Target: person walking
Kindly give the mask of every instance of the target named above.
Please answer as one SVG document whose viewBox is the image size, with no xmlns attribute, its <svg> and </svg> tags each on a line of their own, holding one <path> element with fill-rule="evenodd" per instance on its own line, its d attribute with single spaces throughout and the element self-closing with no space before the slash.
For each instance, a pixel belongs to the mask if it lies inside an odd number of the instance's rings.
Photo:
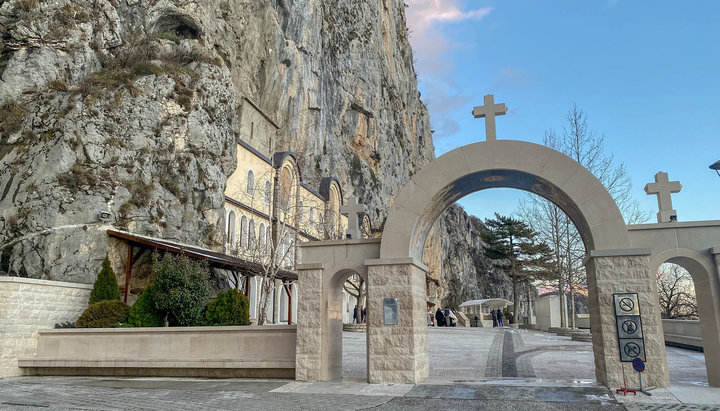
<svg viewBox="0 0 720 411">
<path fill-rule="evenodd" d="M 448 327 L 450 326 L 451 319 L 450 318 L 450 309 L 446 307 L 444 311 L 445 322 L 445 326 Z"/>
<path fill-rule="evenodd" d="M 436 326 L 439 327 L 445 326 L 445 318 L 443 312 L 438 308 L 435 315 L 436 319 Z"/>
<path fill-rule="evenodd" d="M 495 309 L 494 308 L 491 312 L 491 314 L 493 322 L 493 327 L 497 327 L 498 326 L 497 313 Z"/>
<path fill-rule="evenodd" d="M 497 312 L 497 318 L 499 327 L 504 327 L 503 318 L 503 314 L 502 310 L 498 309 Z"/>
</svg>

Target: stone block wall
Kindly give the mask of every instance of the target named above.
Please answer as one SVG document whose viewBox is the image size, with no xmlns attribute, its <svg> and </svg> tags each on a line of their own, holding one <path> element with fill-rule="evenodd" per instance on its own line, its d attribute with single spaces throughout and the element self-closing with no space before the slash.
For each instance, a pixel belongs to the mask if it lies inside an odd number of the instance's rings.
<svg viewBox="0 0 720 411">
<path fill-rule="evenodd" d="M 38 330 L 53 328 L 55 324 L 69 321 L 74 322 L 87 307 L 92 285 L 50 281 L 15 277 L 0 277 L 0 353 L 0 377 L 17 376 L 22 374 L 22 370 L 18 366 L 18 358 L 24 358 L 33 356 L 37 345 Z"/>
<path fill-rule="evenodd" d="M 426 315 L 425 271 L 413 264 L 369 265 L 368 280 L 368 375 L 370 383 L 417 383 L 426 379 L 429 374 Z M 383 304 L 384 298 L 398 298 L 398 325 L 384 325 Z"/>
<path fill-rule="evenodd" d="M 613 297 L 613 293 L 638 293 L 646 356 L 646 370 L 643 374 L 643 386 L 668 387 L 669 383 L 666 354 L 655 275 L 649 271 L 649 256 L 613 256 L 609 257 L 594 257 L 588 263 L 588 282 L 591 309 L 590 318 L 596 369 L 596 377 L 599 382 L 611 388 L 623 387 L 623 365 L 620 360 Z M 639 386 L 639 378 L 630 363 L 624 363 L 628 387 L 635 387 Z"/>
<path fill-rule="evenodd" d="M 323 268 L 306 269 L 300 268 L 298 272 L 298 298 L 296 364 L 296 381 L 320 381 L 321 375 L 321 367 L 322 325 L 321 315 L 323 307 L 322 307 Z"/>
</svg>

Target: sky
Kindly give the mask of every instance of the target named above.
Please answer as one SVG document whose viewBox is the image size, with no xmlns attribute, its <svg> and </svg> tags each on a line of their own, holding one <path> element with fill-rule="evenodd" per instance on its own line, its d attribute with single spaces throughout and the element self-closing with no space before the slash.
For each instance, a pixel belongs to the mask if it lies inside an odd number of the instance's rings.
<svg viewBox="0 0 720 411">
<path fill-rule="evenodd" d="M 565 116 L 575 103 L 586 113 L 590 128 L 605 138 L 605 149 L 627 168 L 633 184 L 632 193 L 648 216 L 648 222 L 656 222 L 657 201 L 655 196 L 647 196 L 642 189 L 658 171 L 668 172 L 671 181 L 679 180 L 684 188 L 672 197 L 679 221 L 720 220 L 720 177 L 708 167 L 720 158 L 720 1 L 693 2 L 601 0 L 534 1 L 528 0 L 483 1 L 445 0 L 405 0 L 408 23 L 421 95 L 429 109 L 437 157 L 459 146 L 485 140 L 484 120 L 471 117 L 472 106 L 482 105 L 484 94 L 494 94 L 496 103 L 506 103 L 509 113 L 496 119 L 498 139 L 523 140 L 541 144 L 546 130 L 562 132 Z M 524 195 L 520 190 L 494 189 L 473 194 L 459 201 L 468 212 L 482 218 L 491 217 L 495 211 L 510 216 Z"/>
</svg>

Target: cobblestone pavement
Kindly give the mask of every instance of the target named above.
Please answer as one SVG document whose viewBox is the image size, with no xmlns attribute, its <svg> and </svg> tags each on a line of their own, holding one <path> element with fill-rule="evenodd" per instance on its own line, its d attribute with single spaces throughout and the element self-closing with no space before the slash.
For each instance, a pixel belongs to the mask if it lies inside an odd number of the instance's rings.
<svg viewBox="0 0 720 411">
<path fill-rule="evenodd" d="M 616 396 L 607 388 L 597 385 L 592 377 L 593 363 L 591 345 L 541 332 L 509 329 L 444 328 L 429 330 L 431 377 L 418 385 L 365 383 L 365 333 L 343 333 L 345 380 L 325 383 L 307 383 L 284 380 L 135 378 L 97 377 L 29 377 L 0 379 L 0 410 L 55 409 L 107 410 L 126 409 L 136 410 L 235 409 L 270 410 L 303 410 L 370 409 L 393 410 L 418 409 L 446 409 L 541 410 L 556 409 L 577 410 L 610 409 L 645 410 L 656 409 L 679 410 L 720 410 L 720 389 L 708 388 L 704 372 L 703 354 L 668 348 L 668 357 L 674 386 L 652 391 L 652 396 Z"/>
</svg>

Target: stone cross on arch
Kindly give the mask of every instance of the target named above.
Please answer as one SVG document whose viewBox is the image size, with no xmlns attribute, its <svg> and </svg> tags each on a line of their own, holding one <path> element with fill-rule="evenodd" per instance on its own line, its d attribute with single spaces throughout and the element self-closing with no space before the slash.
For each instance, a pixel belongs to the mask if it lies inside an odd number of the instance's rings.
<svg viewBox="0 0 720 411">
<path fill-rule="evenodd" d="M 340 207 L 340 213 L 348 217 L 348 227 L 346 232 L 347 238 L 356 239 L 362 239 L 359 222 L 360 218 L 368 212 L 367 206 L 363 204 L 359 204 L 357 198 L 353 196 L 348 198 L 348 202 Z"/>
<path fill-rule="evenodd" d="M 644 190 L 647 195 L 657 195 L 659 211 L 657 214 L 658 223 L 677 221 L 677 212 L 673 209 L 671 195 L 673 193 L 677 193 L 681 191 L 682 187 L 679 181 L 669 181 L 668 173 L 664 172 L 659 172 L 654 175 L 655 182 L 646 184 Z"/>
<path fill-rule="evenodd" d="M 484 105 L 474 107 L 472 113 L 475 118 L 485 118 L 486 138 L 487 141 L 492 141 L 496 140 L 496 132 L 495 119 L 496 115 L 505 115 L 507 112 L 507 106 L 503 103 L 494 104 L 494 95 L 490 94 L 484 96 Z"/>
</svg>

